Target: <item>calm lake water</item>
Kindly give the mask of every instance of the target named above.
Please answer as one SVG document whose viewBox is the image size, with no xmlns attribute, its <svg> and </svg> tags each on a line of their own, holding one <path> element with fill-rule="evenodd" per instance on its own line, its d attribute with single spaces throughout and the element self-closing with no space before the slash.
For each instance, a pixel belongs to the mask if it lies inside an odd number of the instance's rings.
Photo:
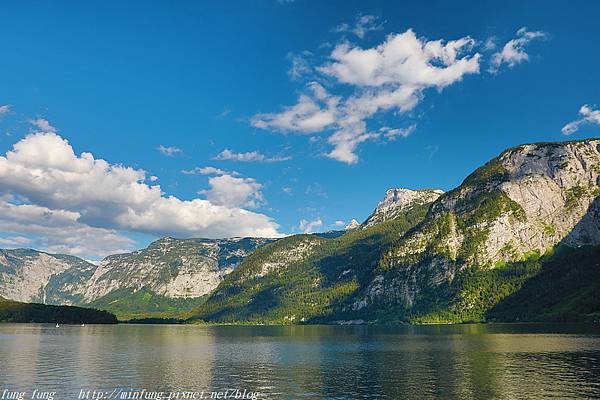
<svg viewBox="0 0 600 400">
<path fill-rule="evenodd" d="M 270 327 L 156 325 L 62 326 L 27 324 L 0 324 L 0 397 L 25 392 L 24 400 L 33 396 L 58 399 L 107 398 L 161 398 L 191 398 L 195 391 L 196 398 L 218 398 L 250 398 L 287 399 L 447 399 L 600 398 L 600 326 L 580 325 L 485 325 L 372 327 L 362 326 L 316 326 Z M 224 397 L 226 389 L 240 389 L 234 392 Z"/>
</svg>

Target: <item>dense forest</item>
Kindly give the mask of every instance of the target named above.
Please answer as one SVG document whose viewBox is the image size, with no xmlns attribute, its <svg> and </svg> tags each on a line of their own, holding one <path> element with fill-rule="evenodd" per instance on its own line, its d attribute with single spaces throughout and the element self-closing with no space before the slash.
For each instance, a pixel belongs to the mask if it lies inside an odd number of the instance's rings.
<svg viewBox="0 0 600 400">
<path fill-rule="evenodd" d="M 0 322 L 35 323 L 85 324 L 114 324 L 118 322 L 116 316 L 108 312 L 94 309 L 70 306 L 61 306 L 47 305 L 35 303 L 25 303 L 8 300 L 0 297 Z"/>
</svg>

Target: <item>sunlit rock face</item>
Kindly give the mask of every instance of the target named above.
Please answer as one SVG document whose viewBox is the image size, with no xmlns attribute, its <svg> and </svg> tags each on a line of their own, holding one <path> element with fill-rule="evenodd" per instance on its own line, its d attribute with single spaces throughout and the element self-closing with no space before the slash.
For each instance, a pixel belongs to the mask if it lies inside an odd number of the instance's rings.
<svg viewBox="0 0 600 400">
<path fill-rule="evenodd" d="M 439 198 L 444 192 L 436 189 L 414 190 L 403 188 L 394 188 L 387 191 L 383 200 L 379 202 L 376 208 L 373 212 L 362 225 L 363 229 L 367 228 L 382 222 L 396 218 L 402 212 L 415 205 L 430 203 Z"/>
</svg>

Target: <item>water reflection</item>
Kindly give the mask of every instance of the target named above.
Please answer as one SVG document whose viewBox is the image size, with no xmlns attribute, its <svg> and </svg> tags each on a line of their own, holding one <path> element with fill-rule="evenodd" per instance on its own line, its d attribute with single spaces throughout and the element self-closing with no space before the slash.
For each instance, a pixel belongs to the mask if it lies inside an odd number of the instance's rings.
<svg viewBox="0 0 600 400">
<path fill-rule="evenodd" d="M 64 326 L 0 324 L 0 388 L 32 392 L 33 389 L 58 391 L 57 398 L 75 398 L 80 390 L 106 390 L 133 388 L 164 391 L 208 391 L 238 388 L 263 394 L 262 398 L 350 399 L 403 398 L 411 399 L 436 398 L 581 398 L 600 397 L 600 330 L 598 326 L 580 325 L 484 325 L 371 327 L 367 326 L 342 327 L 326 326 L 256 327 L 215 326 L 211 327 L 174 325 Z"/>
</svg>

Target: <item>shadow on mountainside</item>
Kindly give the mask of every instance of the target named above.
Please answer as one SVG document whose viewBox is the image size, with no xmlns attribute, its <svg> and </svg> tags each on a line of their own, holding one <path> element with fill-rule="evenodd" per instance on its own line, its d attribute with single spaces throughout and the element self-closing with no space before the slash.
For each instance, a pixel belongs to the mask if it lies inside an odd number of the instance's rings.
<svg viewBox="0 0 600 400">
<path fill-rule="evenodd" d="M 593 201 L 585 215 L 567 236 L 556 246 L 553 254 L 542 258 L 540 271 L 530 279 L 526 281 L 520 289 L 502 300 L 486 313 L 486 318 L 490 320 L 511 321 L 596 321 L 600 319 L 600 196 Z"/>
</svg>

